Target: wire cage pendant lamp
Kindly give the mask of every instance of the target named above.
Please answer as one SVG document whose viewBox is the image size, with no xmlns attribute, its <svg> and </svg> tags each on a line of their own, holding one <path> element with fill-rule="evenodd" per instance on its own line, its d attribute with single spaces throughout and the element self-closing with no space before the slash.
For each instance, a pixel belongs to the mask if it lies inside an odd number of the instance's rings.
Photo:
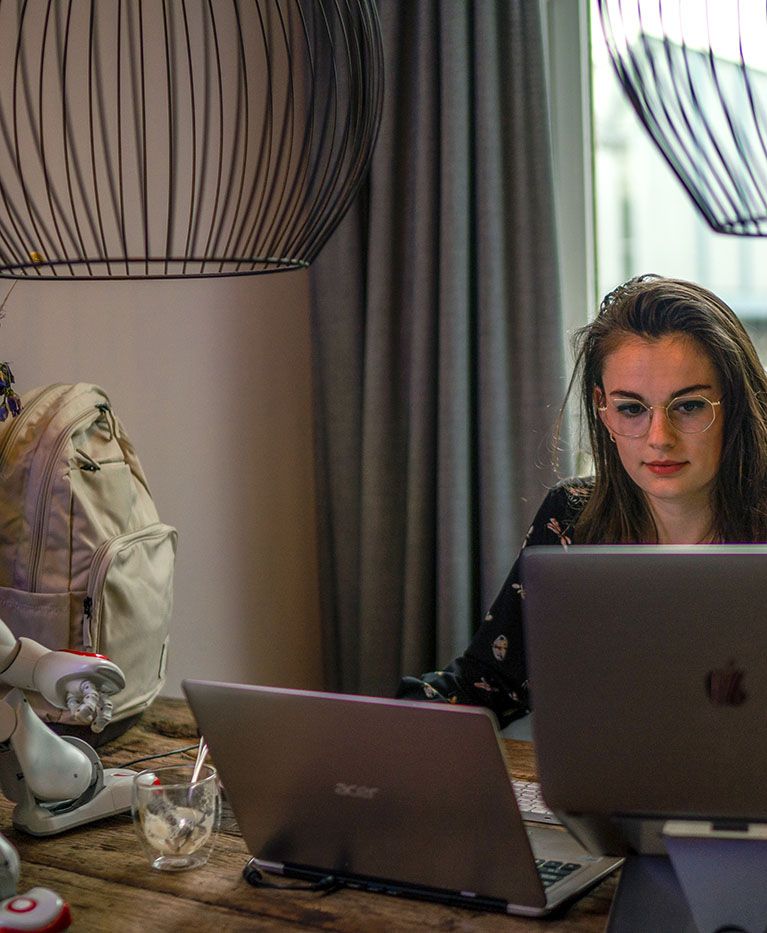
<svg viewBox="0 0 767 933">
<path fill-rule="evenodd" d="M 752 236 L 767 236 L 767 10 L 762 0 L 598 0 L 601 23 L 610 56 L 625 94 L 656 145 L 711 228 L 718 232 Z"/>
<path fill-rule="evenodd" d="M 307 267 L 340 221 L 358 189 L 370 159 L 380 121 L 383 90 L 383 60 L 375 0 L 0 0 L 0 277 L 19 279 L 153 278 L 251 274 Z"/>
</svg>

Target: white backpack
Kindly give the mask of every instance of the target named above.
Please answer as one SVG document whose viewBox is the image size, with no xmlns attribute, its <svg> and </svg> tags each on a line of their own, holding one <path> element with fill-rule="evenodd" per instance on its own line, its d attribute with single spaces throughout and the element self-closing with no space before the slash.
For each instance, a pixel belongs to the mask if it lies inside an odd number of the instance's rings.
<svg viewBox="0 0 767 933">
<path fill-rule="evenodd" d="M 27 636 L 53 649 L 68 648 L 105 653 L 123 669 L 128 684 L 114 699 L 114 722 L 138 714 L 149 705 L 164 684 L 173 593 L 173 576 L 177 535 L 175 529 L 160 522 L 141 465 L 102 388 L 83 383 L 72 385 L 57 384 L 35 389 L 22 396 L 21 414 L 0 424 L 0 616 L 17 636 Z M 70 713 L 52 708 L 38 695 L 30 694 L 30 701 L 45 721 L 70 723 Z"/>
</svg>

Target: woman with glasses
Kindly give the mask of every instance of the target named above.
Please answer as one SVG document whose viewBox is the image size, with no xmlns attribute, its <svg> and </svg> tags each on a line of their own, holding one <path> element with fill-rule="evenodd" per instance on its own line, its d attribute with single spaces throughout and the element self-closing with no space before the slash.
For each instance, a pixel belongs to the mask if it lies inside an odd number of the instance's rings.
<svg viewBox="0 0 767 933">
<path fill-rule="evenodd" d="M 712 292 L 692 283 L 649 275 L 630 280 L 606 296 L 595 320 L 575 334 L 576 362 L 567 397 L 578 387 L 593 460 L 593 477 L 566 480 L 549 491 L 522 545 L 639 543 L 658 544 L 767 542 L 767 377 L 749 336 L 732 310 Z M 442 671 L 402 680 L 397 696 L 487 706 L 495 711 L 502 726 L 529 710 L 521 614 L 522 591 L 517 560 L 501 592 L 465 654 Z"/>
</svg>

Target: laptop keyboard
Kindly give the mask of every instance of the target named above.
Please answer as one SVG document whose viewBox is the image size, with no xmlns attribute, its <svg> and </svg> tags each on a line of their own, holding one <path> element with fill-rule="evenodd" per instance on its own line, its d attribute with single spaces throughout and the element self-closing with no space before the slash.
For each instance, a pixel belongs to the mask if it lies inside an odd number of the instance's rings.
<svg viewBox="0 0 767 933">
<path fill-rule="evenodd" d="M 544 889 L 565 878 L 574 871 L 581 868 L 581 863 L 565 862 L 553 860 L 539 859 L 534 860 L 543 884 Z"/>
<path fill-rule="evenodd" d="M 541 794 L 540 784 L 537 782 L 514 779 L 512 783 L 522 818 L 526 821 L 547 823 L 560 825 L 560 822 L 555 815 L 548 807 Z"/>
<path fill-rule="evenodd" d="M 542 796 L 539 782 L 513 779 L 512 783 L 523 820 L 533 822 L 540 822 L 561 825 L 554 813 L 549 809 Z M 545 889 L 565 878 L 573 872 L 582 867 L 580 863 L 570 862 L 540 858 L 535 858 L 535 864 Z"/>
</svg>

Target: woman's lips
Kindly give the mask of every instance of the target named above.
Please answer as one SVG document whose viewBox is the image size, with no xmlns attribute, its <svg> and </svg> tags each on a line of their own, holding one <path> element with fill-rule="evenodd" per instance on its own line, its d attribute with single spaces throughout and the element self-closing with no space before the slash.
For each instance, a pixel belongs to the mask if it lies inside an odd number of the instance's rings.
<svg viewBox="0 0 767 933">
<path fill-rule="evenodd" d="M 664 461 L 657 461 L 653 462 L 646 462 L 646 466 L 650 471 L 659 476 L 670 475 L 677 473 L 686 466 L 686 462 Z"/>
</svg>

